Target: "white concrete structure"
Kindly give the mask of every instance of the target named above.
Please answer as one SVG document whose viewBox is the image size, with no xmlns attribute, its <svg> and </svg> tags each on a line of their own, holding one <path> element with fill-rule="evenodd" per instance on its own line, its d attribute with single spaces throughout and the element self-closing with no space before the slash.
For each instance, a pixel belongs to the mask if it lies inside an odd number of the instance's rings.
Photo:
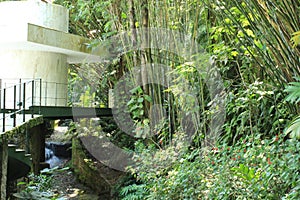
<svg viewBox="0 0 300 200">
<path fill-rule="evenodd" d="M 92 55 L 91 50 L 87 48 L 88 39 L 68 33 L 68 10 L 61 6 L 36 0 L 29 0 L 27 1 L 10 1 L 0 2 L 0 79 L 2 79 L 2 88 L 11 84 L 19 82 L 19 79 L 25 80 L 34 79 L 42 79 L 42 105 L 54 106 L 65 106 L 67 101 L 67 89 L 68 63 L 95 62 L 100 60 L 99 55 Z M 35 103 L 39 105 L 39 89 L 35 90 Z M 12 96 L 12 88 L 7 96 Z M 32 86 L 28 84 L 28 92 Z M 30 98 L 27 91 L 26 99 Z M 35 87 L 39 87 L 36 83 Z"/>
</svg>

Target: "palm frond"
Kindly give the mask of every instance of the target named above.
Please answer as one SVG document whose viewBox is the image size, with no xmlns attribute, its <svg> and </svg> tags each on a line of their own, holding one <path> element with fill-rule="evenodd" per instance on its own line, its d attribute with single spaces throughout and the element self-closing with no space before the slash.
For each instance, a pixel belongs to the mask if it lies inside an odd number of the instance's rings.
<svg viewBox="0 0 300 200">
<path fill-rule="evenodd" d="M 293 138 L 300 139 L 300 116 L 299 116 L 294 120 L 292 121 L 289 127 L 285 130 L 285 134 L 288 135 L 288 133 L 291 138 Z"/>
<path fill-rule="evenodd" d="M 290 82 L 286 87 L 284 91 L 288 93 L 289 93 L 286 98 L 286 101 L 293 103 L 298 103 L 300 100 L 300 82 Z M 298 77 L 293 78 L 298 81 L 300 81 L 300 78 Z"/>
</svg>

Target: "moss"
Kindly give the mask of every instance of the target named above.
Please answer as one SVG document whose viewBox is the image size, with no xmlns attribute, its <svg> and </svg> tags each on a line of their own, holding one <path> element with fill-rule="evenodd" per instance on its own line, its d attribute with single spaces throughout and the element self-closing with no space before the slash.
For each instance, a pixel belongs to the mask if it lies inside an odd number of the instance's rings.
<svg viewBox="0 0 300 200">
<path fill-rule="evenodd" d="M 97 170 L 97 168 L 91 159 L 86 155 L 85 151 L 80 143 L 81 142 L 77 139 L 73 139 L 72 144 L 72 162 L 74 169 L 74 170 L 77 175 L 79 180 L 94 190 L 99 193 L 109 193 L 110 189 L 107 183 L 101 177 L 101 176 Z"/>
<path fill-rule="evenodd" d="M 124 175 L 124 173 L 109 168 L 105 166 L 91 156 L 82 145 L 80 140 L 75 137 L 72 141 L 72 163 L 75 173 L 80 181 L 88 186 L 92 189 L 99 194 L 104 194 L 109 197 L 112 189 Z"/>
<path fill-rule="evenodd" d="M 22 132 L 26 132 L 26 129 L 29 129 L 44 123 L 44 121 L 43 116 L 40 116 L 30 119 L 27 121 L 17 126 L 10 130 L 5 132 L 8 136 L 8 137 L 12 137 L 17 134 Z"/>
</svg>

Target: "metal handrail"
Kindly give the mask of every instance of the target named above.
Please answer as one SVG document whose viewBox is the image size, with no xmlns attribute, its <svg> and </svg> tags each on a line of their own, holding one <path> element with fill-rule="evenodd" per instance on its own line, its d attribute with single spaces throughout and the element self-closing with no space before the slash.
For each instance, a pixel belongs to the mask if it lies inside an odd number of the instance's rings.
<svg viewBox="0 0 300 200">
<path fill-rule="evenodd" d="M 29 80 L 25 82 L 22 82 L 22 79 L 18 79 L 20 83 L 15 83 L 14 85 L 2 88 L 3 81 L 1 79 L 0 96 L 0 103 L 2 100 L 2 95 L 3 97 L 3 102 L 0 106 L 1 112 L 3 113 L 2 118 L 0 118 L 1 121 L 2 119 L 2 132 L 5 132 L 6 128 L 6 119 L 10 117 L 13 118 L 13 127 L 16 127 L 16 115 L 20 113 L 23 113 L 23 122 L 25 122 L 25 115 L 26 103 L 28 99 L 28 97 L 26 100 L 26 86 L 31 83 L 32 91 L 32 102 L 33 104 L 34 96 L 34 89 L 35 91 L 34 82 L 37 80 L 41 80 L 39 79 L 35 79 Z M 13 89 L 13 112 L 7 114 L 6 110 L 10 110 L 6 107 L 8 102 L 7 101 L 7 92 L 9 89 Z M 19 87 L 19 103 L 17 103 L 17 87 Z M 19 107 L 17 110 L 17 106 Z M 21 97 L 22 98 L 22 102 L 21 99 Z"/>
<path fill-rule="evenodd" d="M 23 114 L 23 122 L 25 122 L 25 115 L 28 110 L 30 106 L 55 106 L 64 104 L 64 106 L 67 106 L 67 101 L 68 97 L 67 93 L 61 97 L 59 97 L 63 94 L 58 92 L 62 86 L 67 88 L 67 84 L 63 83 L 51 82 L 46 82 L 39 78 L 35 79 L 0 79 L 0 113 L 2 113 L 2 116 L 0 116 L 0 124 L 2 120 L 2 132 L 5 132 L 5 120 L 10 117 L 13 118 L 13 127 L 17 126 L 16 121 L 16 116 L 19 114 Z M 54 88 L 50 94 L 48 88 Z M 33 118 L 33 112 L 31 117 Z"/>
</svg>

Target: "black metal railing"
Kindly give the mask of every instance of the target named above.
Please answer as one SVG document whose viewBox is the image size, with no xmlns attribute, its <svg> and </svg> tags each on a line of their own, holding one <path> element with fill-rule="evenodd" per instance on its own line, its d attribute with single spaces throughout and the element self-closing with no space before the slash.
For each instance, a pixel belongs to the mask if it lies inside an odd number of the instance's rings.
<svg viewBox="0 0 300 200">
<path fill-rule="evenodd" d="M 41 81 L 41 79 L 26 80 L 18 79 L 16 82 L 12 79 L 6 79 L 8 80 L 0 79 L 0 110 L 2 114 L 2 119 L 1 117 L 2 125 L 2 132 L 5 132 L 7 124 L 6 123 L 8 119 L 12 119 L 12 127 L 17 127 L 17 115 L 22 113 L 22 122 L 25 122 L 26 118 L 26 113 L 25 111 L 29 106 L 34 104 L 34 96 L 36 88 L 35 87 L 35 83 Z M 31 93 L 27 92 L 31 90 Z"/>
<path fill-rule="evenodd" d="M 15 127 L 17 126 L 17 115 L 22 115 L 21 123 L 26 121 L 26 115 L 30 114 L 29 107 L 34 106 L 67 106 L 67 84 L 51 82 L 43 82 L 42 79 L 0 79 L 0 113 L 2 114 L 0 118 L 2 126 L 2 130 L 0 132 L 5 132 L 8 125 L 7 121 L 11 119 L 10 126 Z M 31 113 L 31 118 L 34 118 L 34 113 Z"/>
<path fill-rule="evenodd" d="M 67 88 L 68 88 L 67 84 L 63 83 L 51 82 L 42 82 L 41 84 L 43 89 L 43 93 L 39 93 L 41 94 L 40 97 L 41 105 L 46 106 L 67 106 Z"/>
</svg>

